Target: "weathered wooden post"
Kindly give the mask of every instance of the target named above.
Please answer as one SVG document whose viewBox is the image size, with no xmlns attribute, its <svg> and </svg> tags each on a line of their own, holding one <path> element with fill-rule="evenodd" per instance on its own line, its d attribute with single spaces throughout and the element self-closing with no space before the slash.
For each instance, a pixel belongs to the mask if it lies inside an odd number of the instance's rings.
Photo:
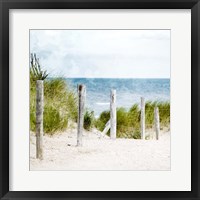
<svg viewBox="0 0 200 200">
<path fill-rule="evenodd" d="M 155 107 L 154 112 L 154 121 L 155 125 L 156 139 L 157 141 L 159 138 L 160 131 L 160 127 L 159 112 L 159 108 L 157 107 Z"/>
<path fill-rule="evenodd" d="M 103 138 L 109 130 L 110 128 L 110 119 L 106 124 L 104 129 L 102 133 Z"/>
<path fill-rule="evenodd" d="M 145 101 L 144 97 L 141 97 L 141 139 L 145 139 Z"/>
<path fill-rule="evenodd" d="M 44 96 L 43 81 L 41 80 L 37 80 L 36 83 L 36 158 L 43 159 L 43 100 Z"/>
<path fill-rule="evenodd" d="M 110 101 L 110 138 L 112 139 L 116 139 L 116 124 L 117 126 L 116 121 L 116 90 L 111 90 Z"/>
<path fill-rule="evenodd" d="M 85 85 L 80 84 L 79 86 L 78 84 L 78 99 L 79 97 L 78 102 L 78 119 L 77 136 L 77 146 L 82 146 L 82 139 L 83 131 L 84 115 L 85 103 L 86 89 Z"/>
</svg>

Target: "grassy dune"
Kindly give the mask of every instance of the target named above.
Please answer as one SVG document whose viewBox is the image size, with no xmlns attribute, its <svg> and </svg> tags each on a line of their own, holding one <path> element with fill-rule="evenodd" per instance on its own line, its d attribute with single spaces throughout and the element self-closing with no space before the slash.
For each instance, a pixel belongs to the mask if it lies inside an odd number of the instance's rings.
<svg viewBox="0 0 200 200">
<path fill-rule="evenodd" d="M 117 108 L 117 137 L 133 138 L 138 139 L 140 138 L 140 109 L 138 105 L 139 104 L 135 104 L 128 110 L 124 109 L 126 108 L 120 107 L 122 108 Z M 156 102 L 158 101 L 153 102 L 149 101 L 150 102 L 146 102 L 145 109 L 145 113 L 146 129 L 152 129 L 154 126 L 154 110 L 155 106 L 158 106 L 159 110 L 160 120 L 160 125 L 161 129 L 166 128 L 170 129 L 169 128 L 170 124 L 170 103 L 168 102 Z M 109 111 L 105 111 L 101 113 L 100 117 L 96 120 L 95 121 L 94 125 L 98 130 L 103 131 L 105 125 L 109 119 L 110 115 Z"/>
<path fill-rule="evenodd" d="M 64 131 L 68 126 L 68 121 L 70 120 L 76 122 L 78 113 L 77 112 L 77 96 L 76 92 L 70 89 L 67 84 L 65 80 L 61 78 L 56 78 L 52 79 L 48 79 L 44 80 L 44 132 L 48 134 L 53 134 L 58 131 Z M 128 111 L 124 107 L 117 108 L 117 137 L 133 138 L 137 139 L 140 138 L 140 109 L 138 104 L 134 104 Z M 151 101 L 147 102 L 146 101 L 145 110 L 146 129 L 150 129 L 153 128 L 154 122 L 154 107 L 157 106 L 159 107 L 160 121 L 161 129 L 165 128 L 169 128 L 170 122 L 170 102 L 149 102 Z M 106 124 L 110 117 L 110 111 L 103 111 L 98 119 L 94 119 L 94 112 L 86 110 L 84 117 L 84 128 L 89 131 L 93 126 L 102 132 Z M 36 81 L 31 81 L 30 88 L 30 123 L 31 131 L 35 131 L 36 119 Z"/>
<path fill-rule="evenodd" d="M 44 82 L 44 132 L 48 134 L 52 134 L 58 131 L 62 131 L 66 129 L 68 125 L 68 121 L 71 120 L 76 121 L 77 119 L 77 97 L 74 91 L 71 90 L 68 86 L 65 80 L 61 78 L 57 78 L 53 79 L 45 79 Z M 31 84 L 30 93 L 30 126 L 32 131 L 35 131 L 36 119 L 36 81 L 32 80 L 30 84 Z"/>
</svg>

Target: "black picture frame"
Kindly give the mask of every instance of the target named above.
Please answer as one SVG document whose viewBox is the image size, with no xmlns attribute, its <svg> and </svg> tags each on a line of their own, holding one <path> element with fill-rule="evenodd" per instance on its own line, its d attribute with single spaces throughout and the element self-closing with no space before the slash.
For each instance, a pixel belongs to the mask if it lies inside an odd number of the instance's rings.
<svg viewBox="0 0 200 200">
<path fill-rule="evenodd" d="M 0 45 L 0 71 L 0 195 L 1 199 L 72 199 L 123 199 L 129 198 L 134 199 L 176 199 L 195 200 L 200 199 L 200 137 L 199 132 L 200 126 L 198 122 L 200 114 L 200 51 L 200 4 L 199 0 L 56 0 L 0 0 Z M 192 67 L 191 88 L 192 93 L 191 98 L 192 105 L 191 109 L 192 139 L 191 159 L 192 178 L 191 183 L 192 191 L 154 191 L 150 192 L 146 191 L 139 192 L 107 191 L 98 192 L 92 191 L 87 191 L 83 192 L 77 191 L 53 191 L 49 192 L 45 191 L 9 191 L 9 9 L 75 9 L 80 9 L 191 9 L 191 60 L 192 58 L 191 67 Z"/>
</svg>

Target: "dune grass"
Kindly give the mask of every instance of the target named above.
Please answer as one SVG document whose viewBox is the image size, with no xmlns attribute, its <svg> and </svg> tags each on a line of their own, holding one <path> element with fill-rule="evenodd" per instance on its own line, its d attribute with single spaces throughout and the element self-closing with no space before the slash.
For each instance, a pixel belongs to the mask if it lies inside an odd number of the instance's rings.
<svg viewBox="0 0 200 200">
<path fill-rule="evenodd" d="M 40 65 L 39 60 L 35 54 L 31 54 L 30 79 L 30 129 L 35 132 L 36 126 L 36 80 L 44 80 L 44 106 L 43 119 L 44 133 L 52 134 L 58 131 L 62 131 L 67 128 L 69 119 L 70 120 L 76 121 L 77 117 L 77 97 L 75 93 L 69 88 L 67 82 L 62 78 L 47 78 L 49 74 L 48 75 L 47 71 L 42 69 Z"/>
<path fill-rule="evenodd" d="M 58 131 L 64 131 L 68 126 L 68 121 L 70 120 L 76 122 L 78 113 L 77 104 L 77 94 L 72 90 L 71 90 L 66 82 L 63 78 L 56 78 L 52 79 L 51 78 L 44 80 L 44 132 L 48 134 L 53 134 Z M 117 109 L 117 138 L 131 138 L 140 139 L 140 108 L 138 104 L 135 104 L 128 110 L 122 107 Z M 165 127 L 169 128 L 170 122 L 170 102 L 152 102 L 150 101 L 145 103 L 145 119 L 146 129 L 150 129 L 154 128 L 154 109 L 157 105 L 159 109 L 160 119 L 160 125 L 162 130 Z M 102 132 L 105 126 L 105 125 L 110 118 L 110 111 L 103 111 L 98 119 L 94 119 L 94 112 L 86 110 L 84 117 L 84 129 L 89 130 L 93 127 L 95 127 Z M 36 119 L 36 81 L 31 80 L 30 85 L 30 126 L 32 131 L 35 131 Z"/>
<path fill-rule="evenodd" d="M 48 79 L 44 80 L 44 132 L 49 134 L 53 134 L 57 131 L 62 131 L 67 128 L 68 122 L 70 120 L 76 121 L 77 119 L 77 97 L 75 93 L 69 88 L 66 82 L 63 78 L 56 78 L 52 79 Z M 35 131 L 36 117 L 35 113 L 36 111 L 36 83 L 35 81 L 31 81 L 30 98 L 30 126 L 32 131 Z"/>
<path fill-rule="evenodd" d="M 94 120 L 95 122 L 94 113 L 93 111 L 86 110 L 84 114 L 84 121 L 83 125 L 84 129 L 89 131 L 90 129 L 94 127 Z"/>
<path fill-rule="evenodd" d="M 69 88 L 67 83 L 64 78 L 46 78 L 50 75 L 47 71 L 42 69 L 39 62 L 39 58 L 37 58 L 36 54 L 31 54 L 30 71 L 30 129 L 35 132 L 36 126 L 36 80 L 44 80 L 44 105 L 43 120 L 43 124 L 44 132 L 48 134 L 52 134 L 58 131 L 62 131 L 67 128 L 69 120 L 77 121 L 77 97 L 75 93 Z"/>
<path fill-rule="evenodd" d="M 120 137 L 126 138 L 130 138 L 139 139 L 140 137 L 140 109 L 138 104 L 134 104 L 128 111 L 124 108 L 117 108 L 117 137 L 122 138 Z M 166 128 L 164 127 L 169 128 L 170 124 L 170 103 L 168 102 L 159 102 L 155 101 L 155 102 L 148 101 L 145 105 L 145 113 L 146 129 L 150 129 L 154 128 L 154 110 L 155 106 L 158 106 L 159 110 L 160 120 L 160 125 L 161 129 Z M 95 121 L 95 125 L 98 130 L 103 131 L 105 125 L 110 118 L 110 113 L 109 111 L 105 111 L 101 113 L 99 118 Z"/>
</svg>

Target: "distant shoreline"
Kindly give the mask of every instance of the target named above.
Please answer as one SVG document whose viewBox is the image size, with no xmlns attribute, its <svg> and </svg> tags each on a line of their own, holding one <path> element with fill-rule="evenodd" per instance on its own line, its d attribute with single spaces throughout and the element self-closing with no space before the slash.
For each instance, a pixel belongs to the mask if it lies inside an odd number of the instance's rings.
<svg viewBox="0 0 200 200">
<path fill-rule="evenodd" d="M 86 87 L 86 107 L 90 110 L 95 112 L 95 116 L 99 116 L 102 112 L 109 109 L 110 95 L 110 90 L 115 88 L 116 92 L 116 97 L 117 97 L 116 101 L 117 107 L 123 107 L 126 109 L 130 109 L 132 105 L 136 103 L 139 104 L 140 102 L 140 98 L 143 97 L 145 98 L 145 101 L 157 101 L 161 102 L 170 101 L 170 79 L 140 79 L 126 78 L 128 79 L 120 78 L 65 78 L 66 83 L 72 88 L 75 93 L 77 92 L 77 84 L 84 84 Z"/>
<path fill-rule="evenodd" d="M 172 78 L 168 77 L 170 78 L 165 77 L 161 78 L 144 78 L 146 77 L 142 78 L 140 78 L 126 77 L 128 78 L 124 77 L 95 77 L 97 78 L 93 77 L 68 77 L 57 76 L 53 77 L 48 77 L 47 80 L 50 79 L 62 78 L 65 79 L 156 79 L 160 80 L 160 79 L 164 80 L 163 79 L 169 80 Z"/>
</svg>

